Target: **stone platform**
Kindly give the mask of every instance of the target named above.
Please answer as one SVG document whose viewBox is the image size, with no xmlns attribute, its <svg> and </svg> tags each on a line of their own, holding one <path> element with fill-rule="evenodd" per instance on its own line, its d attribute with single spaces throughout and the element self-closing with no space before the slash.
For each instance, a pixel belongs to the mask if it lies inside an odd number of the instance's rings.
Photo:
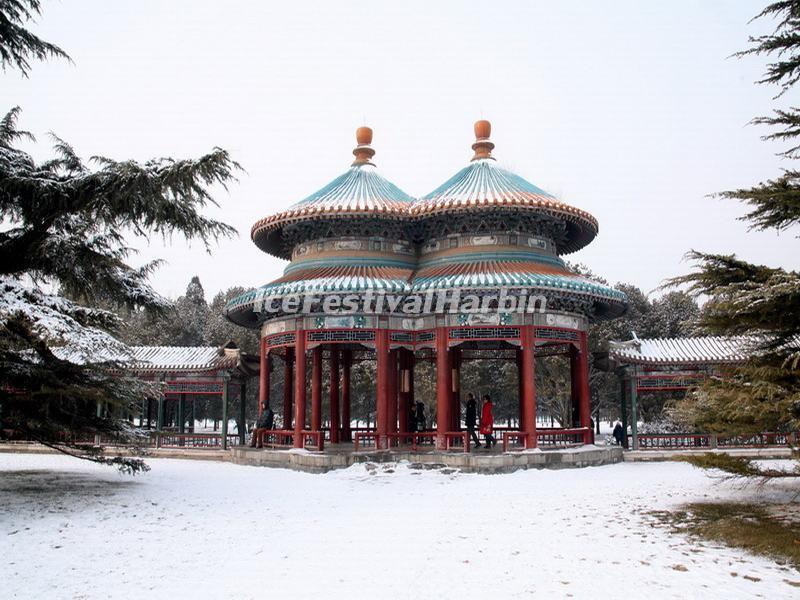
<svg viewBox="0 0 800 600">
<path fill-rule="evenodd" d="M 622 448 L 588 446 L 568 449 L 503 453 L 497 450 L 492 451 L 478 450 L 469 453 L 457 452 L 414 451 L 403 449 L 354 451 L 351 445 L 342 444 L 320 452 L 297 450 L 252 449 L 238 447 L 233 449 L 230 461 L 242 465 L 284 468 L 314 473 L 322 473 L 337 469 L 347 468 L 353 464 L 371 462 L 375 463 L 405 461 L 417 464 L 452 468 L 464 472 L 489 474 L 508 473 L 522 469 L 556 469 L 595 466 L 617 463 L 623 461 Z"/>
</svg>

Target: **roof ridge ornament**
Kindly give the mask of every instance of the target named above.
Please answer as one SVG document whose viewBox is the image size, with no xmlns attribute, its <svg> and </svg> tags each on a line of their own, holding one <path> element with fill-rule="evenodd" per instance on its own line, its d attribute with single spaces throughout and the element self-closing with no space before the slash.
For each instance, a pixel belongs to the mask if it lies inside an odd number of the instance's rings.
<svg viewBox="0 0 800 600">
<path fill-rule="evenodd" d="M 480 120 L 474 123 L 474 131 L 476 138 L 476 142 L 471 146 L 475 153 L 471 161 L 482 159 L 489 159 L 496 160 L 491 156 L 491 152 L 495 146 L 490 140 L 491 130 L 491 123 L 487 120 Z"/>
<path fill-rule="evenodd" d="M 351 166 L 358 166 L 367 164 L 375 166 L 370 160 L 375 155 L 375 150 L 371 146 L 373 134 L 373 130 L 365 125 L 356 130 L 357 147 L 353 151 L 354 156 L 356 157 Z"/>
</svg>

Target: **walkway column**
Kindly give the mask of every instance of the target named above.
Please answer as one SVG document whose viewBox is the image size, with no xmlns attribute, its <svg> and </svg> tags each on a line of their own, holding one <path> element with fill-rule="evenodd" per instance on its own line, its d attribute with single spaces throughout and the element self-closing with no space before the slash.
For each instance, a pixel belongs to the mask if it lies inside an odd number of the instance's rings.
<svg viewBox="0 0 800 600">
<path fill-rule="evenodd" d="M 342 441 L 352 441 L 351 426 L 351 375 L 352 351 L 348 349 L 342 351 L 342 386 L 341 390 L 342 406 L 342 433 L 341 437 Z"/>
<path fill-rule="evenodd" d="M 293 369 L 294 357 L 294 349 L 286 347 L 284 358 L 284 374 L 283 397 L 283 430 L 292 430 L 292 405 L 294 381 Z"/>
<path fill-rule="evenodd" d="M 271 367 L 271 357 L 266 344 L 266 340 L 262 339 L 260 351 L 259 387 L 258 415 L 260 417 L 265 403 L 269 405 L 270 401 Z"/>
<path fill-rule="evenodd" d="M 226 373 L 223 377 L 222 406 L 221 438 L 221 445 L 223 450 L 227 450 L 228 446 L 227 434 L 228 432 L 228 411 L 229 383 L 229 375 Z"/>
<path fill-rule="evenodd" d="M 311 400 L 311 431 L 321 431 L 322 403 L 322 366 L 323 355 L 321 346 L 317 346 L 312 349 L 312 380 L 311 387 L 312 391 Z"/>
<path fill-rule="evenodd" d="M 578 408 L 580 427 L 587 428 L 587 432 L 584 436 L 584 444 L 588 444 L 592 443 L 593 430 L 591 426 L 590 409 L 589 363 L 588 358 L 588 348 L 587 333 L 584 331 L 579 334 L 580 344 L 580 349 L 577 360 L 578 374 L 577 380 Z"/>
<path fill-rule="evenodd" d="M 240 398 L 239 415 L 237 428 L 239 436 L 240 445 L 244 446 L 246 443 L 246 404 L 247 390 L 246 379 L 243 379 L 240 385 Z"/>
<path fill-rule="evenodd" d="M 177 413 L 178 429 L 179 433 L 184 434 L 185 432 L 185 423 L 186 395 L 182 393 L 179 397 L 178 408 Z M 183 440 L 181 437 L 181 441 L 180 445 L 183 445 Z"/>
<path fill-rule="evenodd" d="M 385 329 L 378 329 L 376 333 L 375 351 L 376 355 L 376 430 L 379 437 L 379 448 L 387 448 L 385 436 L 388 430 L 389 412 L 389 396 L 390 392 L 389 373 L 389 346 L 388 331 Z"/>
<path fill-rule="evenodd" d="M 450 408 L 452 397 L 451 369 L 448 345 L 448 331 L 446 327 L 437 327 L 436 332 L 436 369 L 437 427 L 437 448 L 443 451 L 446 447 L 446 439 L 444 435 L 448 430 L 450 422 Z"/>
<path fill-rule="evenodd" d="M 635 366 L 631 372 L 629 382 L 631 409 L 631 437 L 632 439 L 631 450 L 639 450 L 638 435 L 638 399 L 637 395 L 638 391 L 638 377 Z M 627 429 L 624 433 L 627 439 Z"/>
<path fill-rule="evenodd" d="M 520 362 L 522 378 L 522 421 L 525 427 L 520 429 L 525 433 L 525 445 L 526 449 L 537 447 L 536 422 L 535 369 L 534 365 L 535 357 L 534 327 L 530 325 L 524 325 L 521 329 L 522 344 Z"/>
<path fill-rule="evenodd" d="M 295 419 L 294 428 L 294 447 L 299 448 L 303 447 L 302 432 L 305 427 L 306 402 L 307 398 L 306 391 L 306 332 L 300 328 L 296 333 L 294 376 Z"/>
<path fill-rule="evenodd" d="M 330 409 L 330 442 L 337 445 L 340 441 L 340 422 L 339 391 L 340 374 L 339 371 L 339 350 L 335 345 L 332 346 L 329 366 L 330 366 L 329 403 Z"/>
</svg>

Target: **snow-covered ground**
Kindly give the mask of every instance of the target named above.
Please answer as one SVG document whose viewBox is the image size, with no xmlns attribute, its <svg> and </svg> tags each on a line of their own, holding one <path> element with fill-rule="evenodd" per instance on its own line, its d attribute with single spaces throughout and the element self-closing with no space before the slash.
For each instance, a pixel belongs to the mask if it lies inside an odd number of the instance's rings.
<svg viewBox="0 0 800 600">
<path fill-rule="evenodd" d="M 186 460 L 151 460 L 152 472 L 135 478 L 59 456 L 1 454 L 0 459 L 0 595 L 4 598 L 59 599 L 156 598 L 371 598 L 601 598 L 645 596 L 649 598 L 797 598 L 800 573 L 738 550 L 694 543 L 654 526 L 646 513 L 693 501 L 731 497 L 734 490 L 687 465 L 674 463 L 623 464 L 578 470 L 521 472 L 491 476 L 415 470 L 407 464 L 360 466 L 323 475 Z M 787 500 L 788 492 L 772 489 L 760 497 Z M 756 490 L 736 492 L 751 499 Z"/>
</svg>

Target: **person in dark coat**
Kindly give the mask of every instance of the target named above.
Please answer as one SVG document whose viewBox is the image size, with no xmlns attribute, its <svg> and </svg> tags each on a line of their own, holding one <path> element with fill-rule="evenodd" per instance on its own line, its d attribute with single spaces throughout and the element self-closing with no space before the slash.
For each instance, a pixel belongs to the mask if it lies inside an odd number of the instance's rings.
<svg viewBox="0 0 800 600">
<path fill-rule="evenodd" d="M 416 404 L 416 426 L 418 432 L 424 432 L 426 429 L 426 423 L 425 408 L 424 404 L 419 400 Z"/>
<path fill-rule="evenodd" d="M 416 406 L 413 402 L 409 405 L 408 424 L 408 429 L 409 433 L 413 433 L 417 432 L 417 411 Z"/>
<path fill-rule="evenodd" d="M 263 435 L 266 430 L 270 430 L 274 428 L 274 413 L 266 402 L 262 406 L 262 411 L 257 420 L 256 423 L 251 440 L 250 446 L 259 448 L 263 447 Z"/>
<path fill-rule="evenodd" d="M 480 425 L 480 432 L 485 438 L 485 444 L 487 449 L 491 449 L 497 442 L 493 434 L 493 404 L 489 395 L 487 394 L 483 396 L 484 402 L 482 409 Z"/>
<path fill-rule="evenodd" d="M 612 435 L 618 446 L 623 444 L 623 429 L 621 423 L 617 422 L 612 432 Z"/>
<path fill-rule="evenodd" d="M 477 417 L 477 404 L 473 394 L 468 392 L 467 399 L 465 417 L 465 424 L 468 434 L 474 442 L 476 448 L 480 448 L 481 444 L 476 433 Z"/>
</svg>

